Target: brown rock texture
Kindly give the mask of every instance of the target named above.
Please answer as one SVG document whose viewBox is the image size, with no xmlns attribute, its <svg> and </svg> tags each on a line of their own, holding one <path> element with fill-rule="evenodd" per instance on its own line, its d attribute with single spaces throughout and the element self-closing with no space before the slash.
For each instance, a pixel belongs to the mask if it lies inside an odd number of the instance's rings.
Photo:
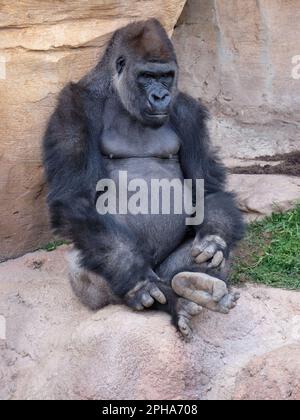
<svg viewBox="0 0 300 420">
<path fill-rule="evenodd" d="M 237 379 L 234 399 L 241 400 L 300 400 L 300 346 L 297 345 L 282 347 L 263 356 L 254 359 L 243 370 Z"/>
<path fill-rule="evenodd" d="M 299 28 L 300 10 L 298 0 L 285 1 L 281 0 L 188 0 L 173 37 L 178 52 L 181 69 L 181 87 L 194 96 L 201 98 L 209 107 L 212 112 L 211 130 L 215 144 L 219 146 L 224 158 L 244 159 L 290 152 L 300 149 L 300 97 L 299 93 L 300 79 L 293 78 L 293 57 L 300 56 L 299 45 L 300 32 Z"/>
<path fill-rule="evenodd" d="M 43 180 L 40 152 L 40 145 L 46 122 L 54 107 L 57 94 L 70 79 L 76 81 L 96 63 L 110 35 L 118 28 L 134 20 L 156 17 L 164 24 L 170 35 L 186 0 L 141 0 L 95 1 L 27 0 L 18 3 L 5 0 L 0 4 L 0 98 L 0 261 L 6 258 L 16 256 L 33 249 L 48 241 L 50 237 L 47 223 L 46 210 L 44 202 L 45 188 Z"/>
<path fill-rule="evenodd" d="M 237 202 L 240 209 L 244 212 L 249 222 L 263 217 L 269 215 L 273 212 L 283 212 L 292 209 L 296 204 L 300 202 L 300 177 L 276 175 L 256 175 L 234 174 L 229 176 L 228 181 L 228 190 L 236 192 L 237 196 Z"/>
<path fill-rule="evenodd" d="M 110 306 L 98 312 L 90 312 L 79 304 L 69 288 L 65 257 L 67 247 L 62 247 L 50 254 L 42 251 L 0 264 L 0 399 L 191 399 L 211 400 L 299 398 L 300 322 L 300 292 L 276 290 L 248 285 L 240 290 L 241 298 L 238 307 L 227 316 L 205 311 L 194 321 L 194 340 L 188 344 L 181 341 L 166 314 L 152 312 L 136 313 L 122 306 Z"/>
</svg>

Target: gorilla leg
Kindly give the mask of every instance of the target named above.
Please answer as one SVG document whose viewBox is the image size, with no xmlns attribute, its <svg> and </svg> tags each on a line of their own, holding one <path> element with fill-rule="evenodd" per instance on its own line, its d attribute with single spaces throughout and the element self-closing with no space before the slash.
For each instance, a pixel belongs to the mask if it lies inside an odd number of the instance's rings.
<svg viewBox="0 0 300 420">
<path fill-rule="evenodd" d="M 68 256 L 69 266 L 69 277 L 71 286 L 78 299 L 87 307 L 93 310 L 99 310 L 110 304 L 125 303 L 119 298 L 113 294 L 109 285 L 104 278 L 85 269 L 80 264 L 80 251 L 74 248 L 70 251 Z M 151 308 L 155 309 L 162 310 L 172 315 L 173 324 L 181 330 L 182 334 L 187 335 L 184 331 L 185 326 L 180 327 L 180 322 L 181 316 L 191 317 L 199 313 L 202 309 L 199 305 L 181 298 L 175 294 L 170 284 L 159 281 L 157 284 L 167 298 L 167 304 L 160 304 L 156 301 Z"/>
<path fill-rule="evenodd" d="M 219 268 L 209 268 L 209 261 L 198 265 L 192 256 L 192 250 L 193 240 L 186 241 L 178 248 L 156 269 L 156 273 L 164 282 L 166 288 L 171 286 L 177 295 L 181 296 L 175 304 L 171 304 L 177 309 L 177 323 L 179 328 L 184 335 L 189 336 L 191 332 L 189 324 L 192 317 L 200 312 L 199 307 L 204 307 L 211 310 L 225 314 L 229 313 L 230 309 L 234 308 L 239 297 L 237 293 L 233 294 L 229 293 L 226 284 L 229 272 L 229 262 L 224 262 Z M 198 309 L 194 306 L 190 304 L 198 304 Z M 168 295 L 160 285 L 159 287 Z M 172 308 L 169 308 L 169 312 L 172 312 Z"/>
<path fill-rule="evenodd" d="M 85 269 L 80 266 L 80 251 L 74 249 L 69 252 L 68 258 L 69 262 L 69 277 L 71 286 L 75 294 L 83 304 L 93 310 L 98 310 L 112 303 L 119 303 L 118 299 L 112 292 L 106 281 L 100 276 L 93 273 Z"/>
<path fill-rule="evenodd" d="M 228 293 L 225 282 L 227 278 L 228 267 L 224 266 L 217 269 L 212 269 L 208 268 L 208 263 L 204 263 L 200 265 L 195 263 L 191 255 L 193 240 L 187 241 L 178 248 L 161 264 L 157 267 L 156 272 L 161 280 L 156 283 L 159 288 L 167 298 L 167 304 L 160 304 L 156 301 L 150 309 L 162 310 L 171 314 L 173 323 L 186 338 L 191 338 L 192 332 L 189 324 L 192 318 L 200 313 L 203 307 L 216 311 L 224 313 L 228 313 L 236 304 L 237 296 Z M 80 251 L 73 249 L 69 254 L 69 265 L 70 269 L 69 273 L 70 283 L 75 294 L 83 304 L 93 310 L 98 310 L 110 304 L 122 303 L 122 301 L 114 295 L 105 279 L 85 269 L 80 266 Z"/>
<path fill-rule="evenodd" d="M 229 262 L 227 261 L 219 267 L 215 268 L 209 267 L 209 262 L 205 262 L 201 264 L 196 263 L 195 259 L 192 255 L 192 250 L 194 239 L 191 238 L 186 240 L 158 266 L 155 270 L 158 276 L 166 282 L 170 284 L 174 276 L 179 273 L 187 271 L 190 272 L 200 273 L 205 273 L 210 276 L 214 277 L 227 283 L 229 271 Z"/>
</svg>

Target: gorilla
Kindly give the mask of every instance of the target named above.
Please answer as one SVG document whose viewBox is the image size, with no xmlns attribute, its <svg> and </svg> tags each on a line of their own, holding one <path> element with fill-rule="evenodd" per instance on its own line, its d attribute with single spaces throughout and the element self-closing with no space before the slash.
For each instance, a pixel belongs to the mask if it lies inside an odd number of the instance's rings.
<svg viewBox="0 0 300 420">
<path fill-rule="evenodd" d="M 70 83 L 61 92 L 56 109 L 51 117 L 44 137 L 43 150 L 45 173 L 49 189 L 48 200 L 52 225 L 55 232 L 72 242 L 73 246 L 70 256 L 70 279 L 73 290 L 82 303 L 95 310 L 111 303 L 123 303 L 138 311 L 151 308 L 169 312 L 174 324 L 185 338 L 191 338 L 191 319 L 204 308 L 227 314 L 235 306 L 239 296 L 228 291 L 227 284 L 229 269 L 230 252 L 243 235 L 244 225 L 233 194 L 225 192 L 226 172 L 211 146 L 206 125 L 208 114 L 204 106 L 198 101 L 178 90 L 178 66 L 174 48 L 166 32 L 156 19 L 129 24 L 114 33 L 100 62 L 77 83 Z M 186 226 L 185 215 L 146 214 L 99 214 L 96 208 L 98 193 L 95 187 L 100 179 L 117 180 L 120 171 L 127 171 L 129 179 L 143 179 L 149 184 L 151 179 L 204 179 L 204 222 L 197 226 Z"/>
</svg>

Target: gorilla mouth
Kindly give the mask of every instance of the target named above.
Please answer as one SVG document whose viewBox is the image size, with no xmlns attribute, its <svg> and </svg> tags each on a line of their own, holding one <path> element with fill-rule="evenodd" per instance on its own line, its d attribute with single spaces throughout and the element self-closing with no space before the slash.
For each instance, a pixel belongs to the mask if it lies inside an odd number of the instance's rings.
<svg viewBox="0 0 300 420">
<path fill-rule="evenodd" d="M 146 113 L 147 117 L 152 118 L 156 118 L 158 119 L 162 118 L 166 118 L 168 115 L 168 113 Z"/>
</svg>

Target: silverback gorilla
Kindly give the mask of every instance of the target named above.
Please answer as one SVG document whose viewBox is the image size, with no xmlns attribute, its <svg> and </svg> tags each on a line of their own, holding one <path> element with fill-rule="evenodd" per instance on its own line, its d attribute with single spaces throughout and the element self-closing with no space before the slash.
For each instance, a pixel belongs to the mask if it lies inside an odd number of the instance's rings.
<svg viewBox="0 0 300 420">
<path fill-rule="evenodd" d="M 56 232 L 73 242 L 74 246 L 70 260 L 70 278 L 74 292 L 84 304 L 93 309 L 99 309 L 110 303 L 123 302 L 135 310 L 150 308 L 164 310 L 171 314 L 173 322 L 185 337 L 191 337 L 190 321 L 203 307 L 226 314 L 236 305 L 239 295 L 229 293 L 226 285 L 230 252 L 237 241 L 242 238 L 244 227 L 241 215 L 235 204 L 234 196 L 224 191 L 225 171 L 212 150 L 206 126 L 207 111 L 200 103 L 177 89 L 178 67 L 174 49 L 164 29 L 156 19 L 146 21 L 133 23 L 115 32 L 102 59 L 95 68 L 78 82 L 67 85 L 61 93 L 58 105 L 50 120 L 44 139 L 44 164 L 49 189 L 48 200 L 52 225 Z M 104 178 L 116 180 L 119 171 L 127 171 L 129 179 L 140 178 L 149 183 L 151 178 L 205 180 L 204 222 L 198 226 L 186 226 L 184 215 L 105 214 L 101 216 L 96 208 L 97 193 L 96 188 L 98 181 Z"/>
</svg>

